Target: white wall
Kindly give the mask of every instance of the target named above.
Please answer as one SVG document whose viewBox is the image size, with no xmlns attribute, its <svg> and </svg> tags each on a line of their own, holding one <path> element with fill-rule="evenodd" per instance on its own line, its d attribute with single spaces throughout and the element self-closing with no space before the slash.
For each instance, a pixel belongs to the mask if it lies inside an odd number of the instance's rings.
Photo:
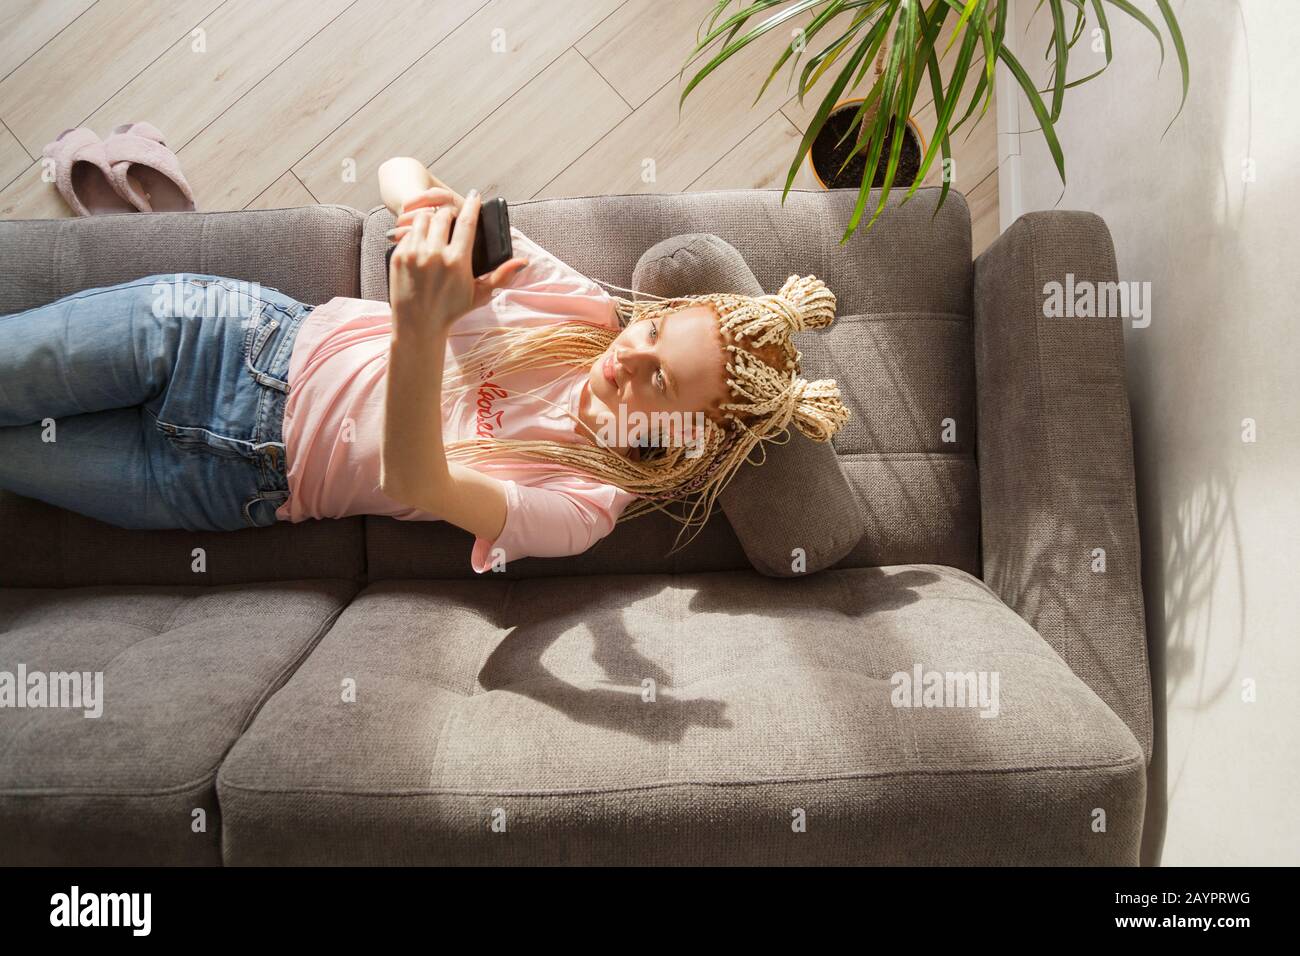
<svg viewBox="0 0 1300 956">
<path fill-rule="evenodd" d="M 1174 0 L 1191 57 L 1192 87 L 1184 113 L 1162 139 L 1179 97 L 1178 67 L 1171 48 L 1157 80 L 1158 49 L 1152 36 L 1116 9 L 1107 8 L 1115 37 L 1115 61 L 1103 76 L 1067 92 L 1058 132 L 1066 155 L 1065 193 L 1039 133 L 1019 134 L 1020 209 L 1088 209 L 1104 216 L 1114 236 L 1121 278 L 1153 282 L 1154 321 L 1147 329 L 1126 329 L 1149 638 L 1156 680 L 1157 732 L 1165 741 L 1153 772 L 1145 858 L 1163 864 L 1300 864 L 1300 488 L 1300 408 L 1296 373 L 1300 363 L 1300 105 L 1293 100 L 1300 89 L 1300 4 L 1294 0 Z M 1048 76 L 1042 56 L 1051 28 L 1046 8 L 1030 23 L 1035 0 L 1015 0 L 1019 58 L 1035 75 Z M 1071 54 L 1072 79 L 1104 63 L 1084 37 Z M 1244 418 L 1257 422 L 1257 442 L 1242 442 Z M 1243 702 L 1242 681 L 1256 681 L 1258 702 Z M 1020 130 L 1038 126 L 1022 101 Z M 1243 182 L 1243 161 L 1253 158 L 1256 181 Z M 1139 0 L 1139 6 L 1161 24 L 1154 0 Z"/>
</svg>

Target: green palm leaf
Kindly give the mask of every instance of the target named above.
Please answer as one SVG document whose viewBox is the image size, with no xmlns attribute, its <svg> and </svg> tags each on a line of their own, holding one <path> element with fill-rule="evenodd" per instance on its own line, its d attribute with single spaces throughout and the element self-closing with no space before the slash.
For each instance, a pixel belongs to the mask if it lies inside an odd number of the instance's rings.
<svg viewBox="0 0 1300 956">
<path fill-rule="evenodd" d="M 835 73 L 797 147 L 781 197 L 786 199 L 799 169 L 841 98 L 864 83 L 878 56 L 885 61 L 857 108 L 849 129 L 862 131 L 842 166 L 866 153 L 866 166 L 850 221 L 841 242 L 848 240 L 865 218 L 869 230 L 885 209 L 900 166 L 905 128 L 922 82 L 928 77 L 935 107 L 935 130 L 902 202 L 910 200 L 938 157 L 951 159 L 951 134 L 972 119 L 983 119 L 993 99 L 996 63 L 1002 62 L 1032 110 L 1061 180 L 1065 183 L 1065 158 L 1055 129 L 1063 113 L 1066 91 L 1101 75 L 1113 61 L 1112 32 L 1106 6 L 1133 19 L 1157 39 L 1161 66 L 1165 57 L 1164 35 L 1167 31 L 1180 65 L 1181 100 L 1168 130 L 1185 107 L 1190 86 L 1190 64 L 1183 34 L 1169 0 L 1155 0 L 1164 30 L 1130 0 L 1038 0 L 1034 14 L 1045 5 L 1052 19 L 1046 53 L 1052 76 L 1041 92 L 1026 69 L 1006 46 L 1007 12 L 1004 0 L 927 0 L 875 0 L 716 0 L 696 31 L 696 43 L 681 70 L 681 77 L 699 63 L 680 95 L 679 108 L 693 91 L 743 49 L 774 29 L 784 28 L 807 16 L 799 44 L 786 44 L 757 91 L 756 104 L 787 64 L 799 103 L 823 77 Z M 1094 23 L 1104 43 L 1105 64 L 1078 79 L 1068 80 L 1069 54 L 1090 26 Z M 872 186 L 890 129 L 895 131 L 885 163 L 878 196 L 871 202 Z M 978 49 L 984 60 L 969 94 L 966 79 Z M 952 34 L 940 52 L 938 38 L 950 14 L 957 16 Z M 958 54 L 946 81 L 939 60 L 955 47 Z M 939 202 L 941 208 L 951 185 L 945 175 Z M 812 44 L 824 35 L 832 38 L 814 52 Z"/>
</svg>

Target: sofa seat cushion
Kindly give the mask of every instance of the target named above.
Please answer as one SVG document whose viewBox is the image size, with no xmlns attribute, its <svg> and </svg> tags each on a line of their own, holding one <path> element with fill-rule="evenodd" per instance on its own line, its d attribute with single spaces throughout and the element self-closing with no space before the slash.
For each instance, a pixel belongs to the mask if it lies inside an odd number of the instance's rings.
<svg viewBox="0 0 1300 956">
<path fill-rule="evenodd" d="M 443 863 L 1136 863 L 1145 792 L 1144 755 L 1129 730 L 1038 635 L 974 577 L 943 565 L 831 570 L 805 579 L 765 579 L 753 571 L 511 580 L 378 581 L 361 593 L 234 747 L 218 775 L 225 861 L 232 864 Z M 998 674 L 997 716 L 981 717 L 979 709 L 895 707 L 891 677 L 921 670 Z M 1105 812 L 1105 832 L 1093 832 L 1098 807 Z"/>
<path fill-rule="evenodd" d="M 0 588 L 0 770 L 0 865 L 220 864 L 220 822 L 213 783 L 218 764 L 267 698 L 282 684 L 357 589 L 350 581 L 316 580 L 221 587 L 140 585 L 65 589 Z M 41 676 L 59 672 L 103 673 L 99 707 L 17 707 L 5 694 L 7 678 L 27 674 L 25 703 L 34 703 Z"/>
</svg>

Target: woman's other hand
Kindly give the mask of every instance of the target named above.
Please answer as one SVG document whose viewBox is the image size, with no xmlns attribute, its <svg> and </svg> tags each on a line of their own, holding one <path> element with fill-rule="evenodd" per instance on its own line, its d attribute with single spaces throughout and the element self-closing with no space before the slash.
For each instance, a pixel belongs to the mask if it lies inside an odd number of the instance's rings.
<svg viewBox="0 0 1300 956">
<path fill-rule="evenodd" d="M 489 298 L 495 289 L 505 286 L 528 263 L 522 258 L 513 258 L 490 273 L 477 279 L 472 275 L 472 252 L 481 203 L 477 190 L 472 190 L 462 203 L 457 213 L 448 201 L 434 207 L 421 207 L 411 211 L 412 219 L 391 257 L 389 283 L 395 338 L 425 337 L 446 333 L 457 320 Z"/>
</svg>

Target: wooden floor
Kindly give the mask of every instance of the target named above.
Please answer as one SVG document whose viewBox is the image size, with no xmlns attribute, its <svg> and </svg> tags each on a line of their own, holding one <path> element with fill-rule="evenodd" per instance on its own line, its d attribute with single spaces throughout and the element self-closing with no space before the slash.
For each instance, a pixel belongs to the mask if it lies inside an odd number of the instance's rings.
<svg viewBox="0 0 1300 956">
<path fill-rule="evenodd" d="M 322 202 L 367 209 L 380 201 L 374 173 L 383 159 L 398 154 L 420 157 L 448 184 L 514 200 L 535 197 L 780 186 L 815 103 L 811 95 L 802 107 L 779 76 L 756 104 L 753 98 L 791 33 L 775 29 L 696 88 L 679 114 L 680 70 L 711 0 L 95 0 L 2 0 L 0 21 L 0 218 L 45 218 L 71 215 L 52 184 L 42 180 L 41 149 L 67 127 L 87 125 L 105 137 L 116 124 L 145 119 L 164 130 L 204 211 L 280 207 Z M 972 133 L 955 137 L 956 182 L 971 206 L 976 253 L 998 234 L 996 119 L 992 108 Z M 926 95 L 914 116 L 928 138 L 935 112 Z M 794 185 L 817 187 L 805 165 Z"/>
</svg>

